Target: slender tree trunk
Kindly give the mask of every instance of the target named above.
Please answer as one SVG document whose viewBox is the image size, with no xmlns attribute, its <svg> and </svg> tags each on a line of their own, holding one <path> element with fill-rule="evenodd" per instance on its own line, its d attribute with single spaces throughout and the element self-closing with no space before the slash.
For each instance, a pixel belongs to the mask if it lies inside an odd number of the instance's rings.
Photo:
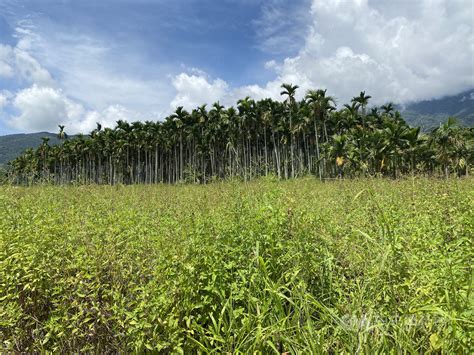
<svg viewBox="0 0 474 355">
<path fill-rule="evenodd" d="M 322 180 L 321 164 L 320 159 L 319 145 L 318 132 L 316 121 L 315 119 L 314 124 L 315 135 L 316 149 L 318 163 L 318 167 L 319 179 Z"/>
<path fill-rule="evenodd" d="M 291 177 L 293 178 L 295 177 L 294 160 L 294 140 L 292 126 L 292 117 L 291 108 L 290 111 L 290 150 L 291 168 Z"/>
<path fill-rule="evenodd" d="M 268 176 L 268 155 L 267 142 L 267 138 L 266 129 L 264 126 L 264 149 L 265 167 L 265 176 Z"/>
</svg>

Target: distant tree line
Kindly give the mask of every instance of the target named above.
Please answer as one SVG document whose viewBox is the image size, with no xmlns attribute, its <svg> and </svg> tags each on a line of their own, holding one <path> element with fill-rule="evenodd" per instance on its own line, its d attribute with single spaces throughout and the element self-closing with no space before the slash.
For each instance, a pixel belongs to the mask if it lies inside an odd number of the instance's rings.
<svg viewBox="0 0 474 355">
<path fill-rule="evenodd" d="M 301 101 L 296 101 L 295 96 L 298 85 L 282 84 L 282 102 L 267 99 L 255 101 L 248 97 L 237 101 L 237 107 L 226 108 L 217 102 L 209 108 L 203 105 L 189 112 L 180 107 L 171 115 L 158 122 L 135 122 L 117 121 L 115 128 L 102 128 L 100 124 L 87 136 L 80 135 L 68 140 L 63 126 L 59 126 L 60 145 L 49 145 L 47 137 L 37 149 L 29 149 L 8 164 L 8 180 L 17 184 L 48 182 L 59 184 L 76 183 L 115 184 L 141 184 L 186 182 L 203 183 L 213 180 L 238 177 L 246 180 L 271 174 L 283 179 L 312 174 L 320 179 L 365 176 L 390 176 L 395 178 L 408 174 L 468 175 L 473 158 L 473 128 L 460 128 L 452 118 L 427 134 L 420 132 L 420 127 L 410 127 L 391 103 L 368 109 L 370 96 L 362 92 L 337 111 L 335 98 L 327 95 L 326 90 L 309 90 Z"/>
</svg>

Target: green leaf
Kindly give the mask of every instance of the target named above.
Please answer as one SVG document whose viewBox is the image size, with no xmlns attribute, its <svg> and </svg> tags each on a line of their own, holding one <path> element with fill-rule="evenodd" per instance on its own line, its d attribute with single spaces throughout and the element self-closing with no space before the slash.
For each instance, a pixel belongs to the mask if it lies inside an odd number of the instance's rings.
<svg viewBox="0 0 474 355">
<path fill-rule="evenodd" d="M 436 350 L 440 349 L 442 345 L 442 341 L 439 337 L 438 333 L 434 333 L 430 335 L 429 339 L 431 347 L 435 350 Z"/>
</svg>

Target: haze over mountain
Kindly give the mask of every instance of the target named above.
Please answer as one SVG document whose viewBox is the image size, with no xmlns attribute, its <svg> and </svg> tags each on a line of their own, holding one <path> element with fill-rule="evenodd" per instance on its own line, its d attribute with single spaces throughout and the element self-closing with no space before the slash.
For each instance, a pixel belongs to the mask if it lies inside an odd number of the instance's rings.
<svg viewBox="0 0 474 355">
<path fill-rule="evenodd" d="M 448 96 L 440 99 L 432 100 L 425 100 L 413 103 L 399 108 L 406 121 L 415 126 L 420 126 L 426 130 L 439 125 L 439 123 L 445 121 L 448 117 L 452 116 L 457 118 L 460 124 L 467 126 L 474 126 L 474 89 L 472 89 L 453 96 Z"/>
</svg>

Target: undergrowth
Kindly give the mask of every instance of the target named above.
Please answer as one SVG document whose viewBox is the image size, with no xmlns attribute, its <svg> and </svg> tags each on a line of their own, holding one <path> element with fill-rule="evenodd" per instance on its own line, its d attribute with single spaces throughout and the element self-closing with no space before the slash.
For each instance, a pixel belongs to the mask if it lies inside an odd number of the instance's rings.
<svg viewBox="0 0 474 355">
<path fill-rule="evenodd" d="M 268 178 L 248 183 L 229 182 L 198 186 L 105 186 L 0 188 L 0 350 L 27 352 L 137 352 L 150 351 L 173 352 L 261 353 L 342 352 L 358 353 L 423 352 L 468 353 L 473 347 L 473 263 L 474 201 L 473 181 L 469 179 L 444 181 L 417 178 L 397 181 L 382 180 L 337 181 L 325 184 L 309 179 L 280 182 Z"/>
</svg>

